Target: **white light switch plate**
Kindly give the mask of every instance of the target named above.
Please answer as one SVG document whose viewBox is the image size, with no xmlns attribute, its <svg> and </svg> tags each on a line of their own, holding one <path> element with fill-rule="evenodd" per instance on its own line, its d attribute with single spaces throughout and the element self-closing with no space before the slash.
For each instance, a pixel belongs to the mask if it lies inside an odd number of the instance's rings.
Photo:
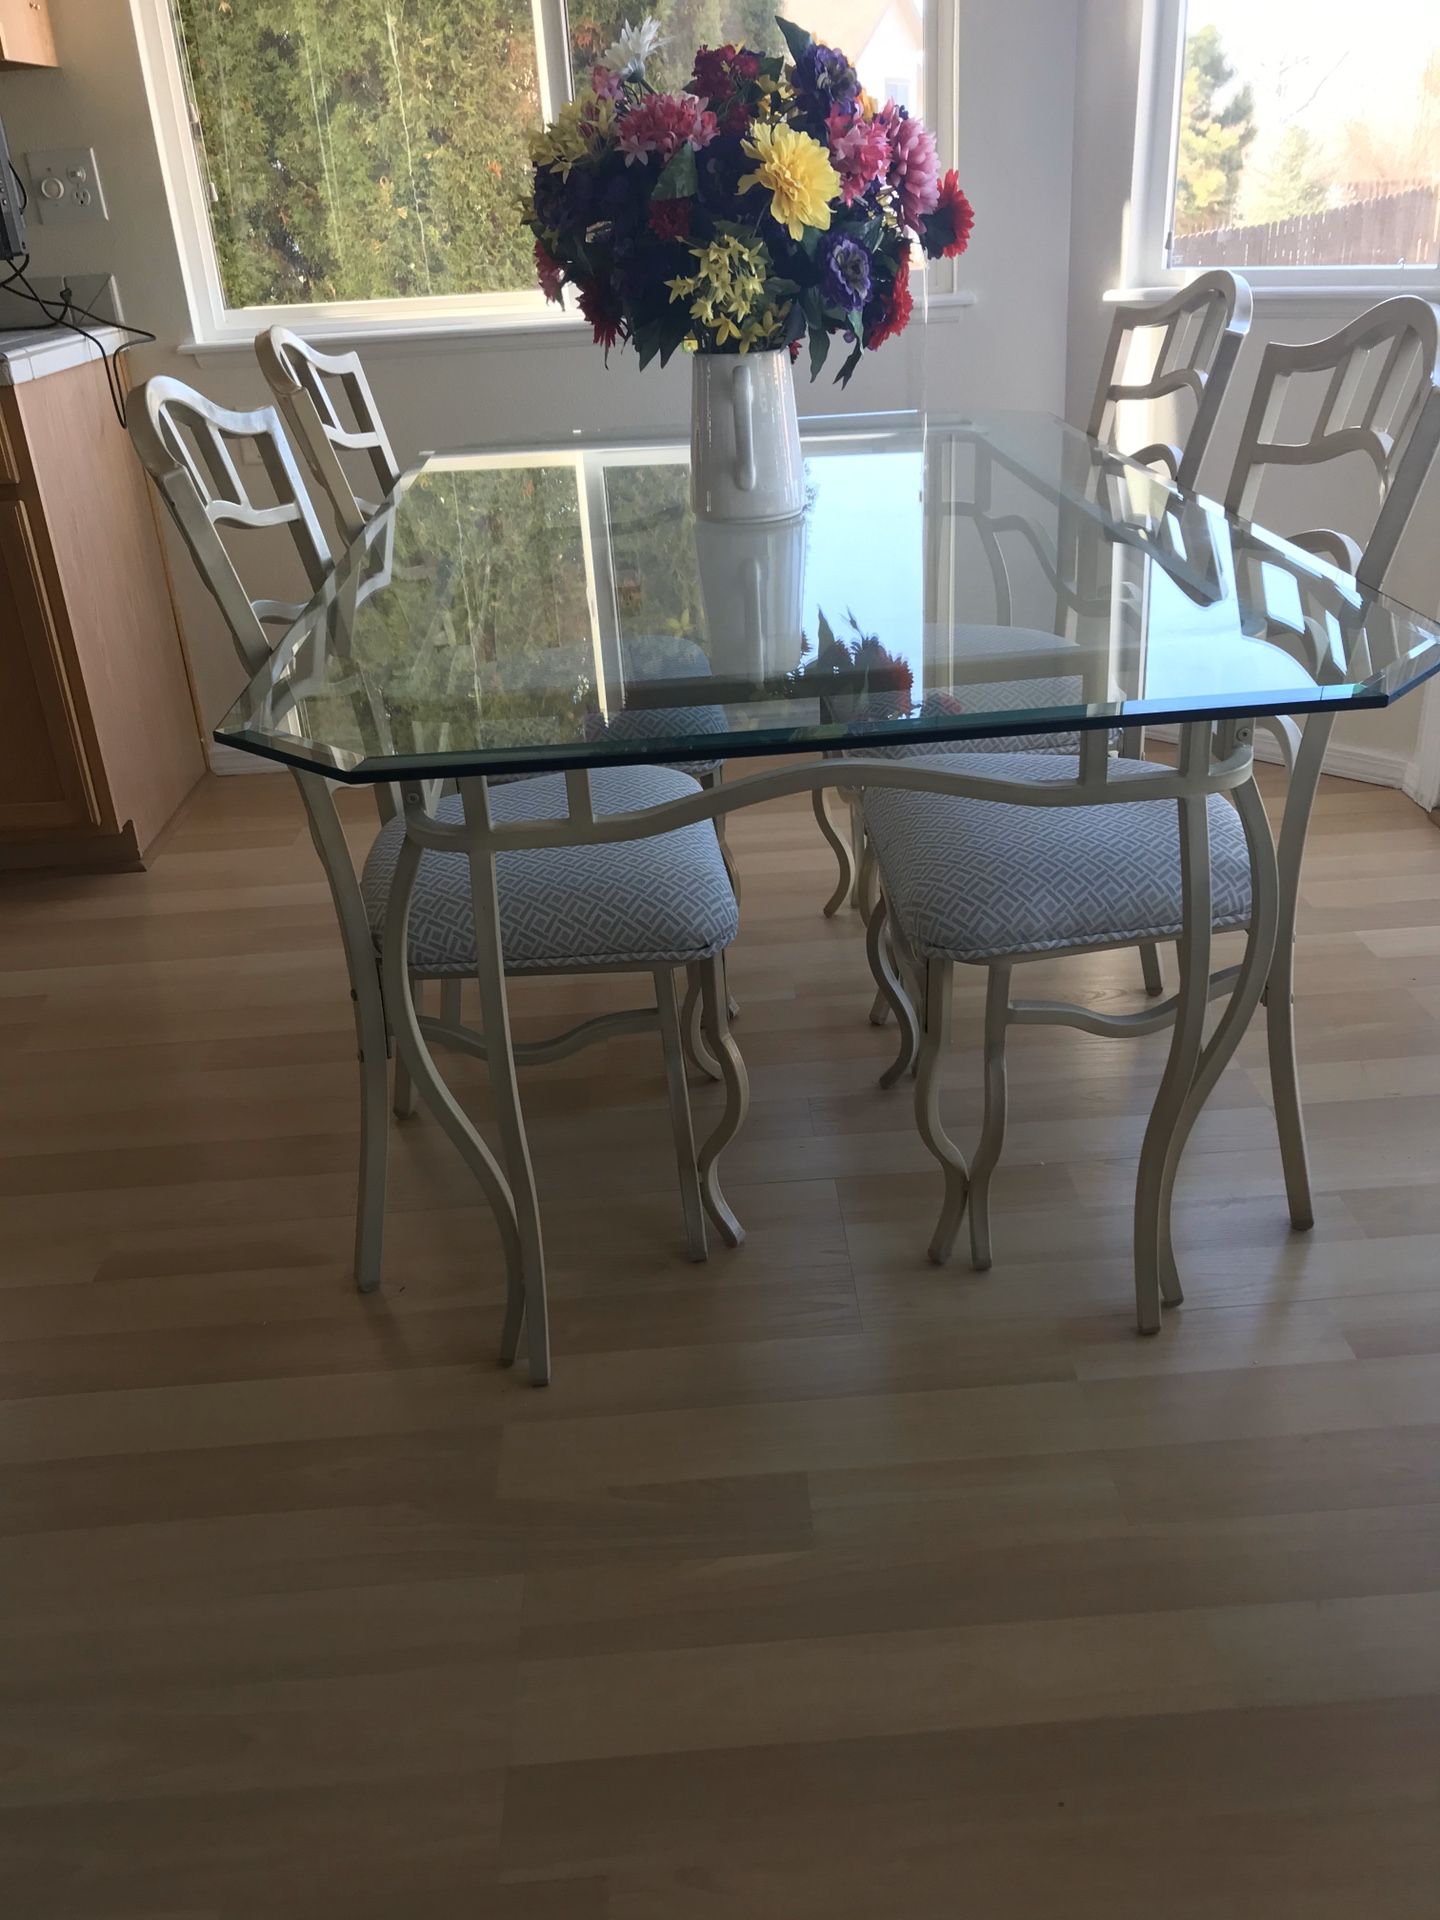
<svg viewBox="0 0 1440 1920">
<path fill-rule="evenodd" d="M 41 150 L 25 154 L 29 185 L 29 215 L 37 214 L 42 224 L 76 224 L 107 221 L 108 217 L 93 148 Z"/>
</svg>

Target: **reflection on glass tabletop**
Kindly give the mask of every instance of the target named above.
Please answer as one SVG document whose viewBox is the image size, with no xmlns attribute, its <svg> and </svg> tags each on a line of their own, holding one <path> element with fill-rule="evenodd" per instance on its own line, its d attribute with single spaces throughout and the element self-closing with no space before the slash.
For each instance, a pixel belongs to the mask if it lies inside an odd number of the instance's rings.
<svg viewBox="0 0 1440 1920">
<path fill-rule="evenodd" d="M 580 440 L 559 448 L 434 455 L 409 475 L 217 730 L 220 740 L 349 782 L 915 744 L 1180 720 L 1385 706 L 1440 668 L 1440 627 L 1274 535 L 1164 481 L 1046 414 L 850 416 L 805 430 L 806 509 L 792 521 L 758 525 L 701 522 L 692 515 L 686 443 Z"/>
</svg>

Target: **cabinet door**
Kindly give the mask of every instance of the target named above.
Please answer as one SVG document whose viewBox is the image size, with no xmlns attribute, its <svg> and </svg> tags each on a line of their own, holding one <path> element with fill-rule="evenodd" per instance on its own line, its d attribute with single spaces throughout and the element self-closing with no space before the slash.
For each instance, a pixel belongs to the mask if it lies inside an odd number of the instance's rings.
<svg viewBox="0 0 1440 1920">
<path fill-rule="evenodd" d="M 99 824 L 99 818 L 65 679 L 55 628 L 40 572 L 32 530 L 22 502 L 0 499 L 0 834 L 61 830 Z"/>
</svg>

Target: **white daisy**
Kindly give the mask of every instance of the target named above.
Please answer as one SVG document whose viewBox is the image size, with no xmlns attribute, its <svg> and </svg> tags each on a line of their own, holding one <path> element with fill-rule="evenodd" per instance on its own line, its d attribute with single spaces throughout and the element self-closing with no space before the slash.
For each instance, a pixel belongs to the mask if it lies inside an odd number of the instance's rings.
<svg viewBox="0 0 1440 1920">
<path fill-rule="evenodd" d="M 624 80 L 643 78 L 647 60 L 656 53 L 661 43 L 659 24 L 653 17 L 647 17 L 637 26 L 632 26 L 628 20 L 624 21 L 616 41 L 602 53 L 599 64 Z"/>
</svg>

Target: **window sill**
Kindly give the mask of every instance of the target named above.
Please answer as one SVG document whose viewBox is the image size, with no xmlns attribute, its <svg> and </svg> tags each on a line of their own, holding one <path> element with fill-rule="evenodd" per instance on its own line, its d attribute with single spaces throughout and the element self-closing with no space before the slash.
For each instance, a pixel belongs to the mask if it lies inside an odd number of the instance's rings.
<svg viewBox="0 0 1440 1920">
<path fill-rule="evenodd" d="M 316 320 L 312 326 L 287 314 L 286 322 L 318 343 L 344 349 L 359 348 L 372 355 L 389 347 L 443 351 L 459 345 L 491 347 L 591 345 L 591 328 L 581 315 L 565 313 L 491 316 L 478 315 L 364 323 Z M 177 349 L 183 354 L 200 358 L 253 353 L 253 335 L 238 333 L 227 337 L 185 340 Z M 929 294 L 926 314 L 932 324 L 946 324 L 977 303 L 973 290 Z"/>
</svg>

